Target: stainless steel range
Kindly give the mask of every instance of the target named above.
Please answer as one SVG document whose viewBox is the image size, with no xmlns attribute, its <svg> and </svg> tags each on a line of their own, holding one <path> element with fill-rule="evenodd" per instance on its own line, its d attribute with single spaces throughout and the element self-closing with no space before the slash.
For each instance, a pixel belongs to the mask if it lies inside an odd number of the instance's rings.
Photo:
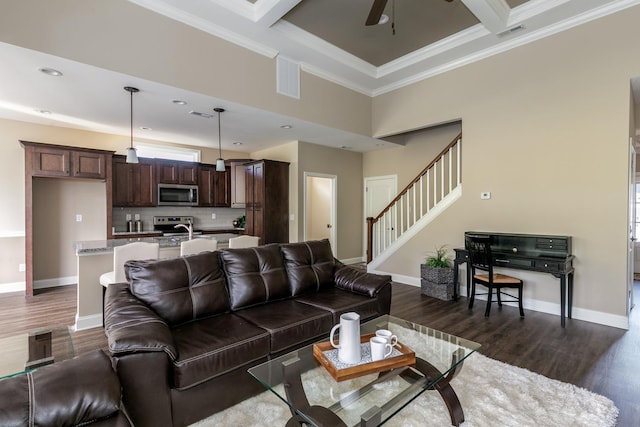
<svg viewBox="0 0 640 427">
<path fill-rule="evenodd" d="M 153 221 L 154 231 L 159 231 L 163 233 L 163 236 L 187 236 L 190 235 L 185 227 L 194 226 L 193 225 L 194 220 L 192 216 L 154 216 Z M 193 229 L 193 235 L 198 235 L 202 234 L 202 230 Z M 179 225 L 183 225 L 183 227 L 175 227 Z"/>
</svg>

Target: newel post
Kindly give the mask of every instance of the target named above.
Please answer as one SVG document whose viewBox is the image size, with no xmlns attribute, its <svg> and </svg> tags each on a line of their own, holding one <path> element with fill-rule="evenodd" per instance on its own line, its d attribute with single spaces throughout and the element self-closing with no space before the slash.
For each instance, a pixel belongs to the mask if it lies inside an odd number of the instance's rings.
<svg viewBox="0 0 640 427">
<path fill-rule="evenodd" d="M 367 263 L 370 263 L 372 261 L 373 247 L 373 230 L 374 218 L 372 217 L 368 217 L 366 218 L 367 222 L 367 248 L 366 253 Z"/>
</svg>

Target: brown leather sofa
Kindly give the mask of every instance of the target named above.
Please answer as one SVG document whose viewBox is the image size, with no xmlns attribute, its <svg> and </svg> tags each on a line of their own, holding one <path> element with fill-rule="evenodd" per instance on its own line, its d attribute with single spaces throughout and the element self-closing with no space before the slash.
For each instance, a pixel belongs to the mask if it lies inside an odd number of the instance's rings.
<svg viewBox="0 0 640 427">
<path fill-rule="evenodd" d="M 172 259 L 128 262 L 125 268 L 129 283 L 109 286 L 105 298 L 105 329 L 123 389 L 123 401 L 136 427 L 185 426 L 241 401 L 265 389 L 246 372 L 248 368 L 291 350 L 326 337 L 343 312 L 356 311 L 365 320 L 389 313 L 391 298 L 391 276 L 370 274 L 339 263 L 334 259 L 328 240 L 285 244 L 273 244 L 249 249 L 228 249 Z"/>
<path fill-rule="evenodd" d="M 0 381 L 0 426 L 6 427 L 21 426 L 70 426 L 123 427 L 132 425 L 127 416 L 121 409 L 121 389 L 118 377 L 112 368 L 111 361 L 108 356 L 101 351 L 95 352 L 38 369 L 29 373 Z"/>
</svg>

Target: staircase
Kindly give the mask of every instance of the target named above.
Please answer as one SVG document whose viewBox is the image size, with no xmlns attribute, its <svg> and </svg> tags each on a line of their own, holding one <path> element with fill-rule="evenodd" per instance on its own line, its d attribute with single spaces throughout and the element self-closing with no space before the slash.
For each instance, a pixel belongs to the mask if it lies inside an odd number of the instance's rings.
<svg viewBox="0 0 640 427">
<path fill-rule="evenodd" d="M 425 169 L 424 169 L 375 217 L 367 217 L 367 257 L 368 269 L 374 269 L 460 197 L 462 193 L 461 176 L 461 149 L 462 135 L 460 132 Z"/>
</svg>

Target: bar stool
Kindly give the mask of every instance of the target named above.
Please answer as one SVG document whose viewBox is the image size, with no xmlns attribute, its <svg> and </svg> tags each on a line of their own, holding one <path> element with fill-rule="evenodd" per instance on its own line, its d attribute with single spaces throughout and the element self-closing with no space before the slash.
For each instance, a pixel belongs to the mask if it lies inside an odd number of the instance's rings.
<svg viewBox="0 0 640 427">
<path fill-rule="evenodd" d="M 203 238 L 197 238 L 195 239 L 182 241 L 181 246 L 180 255 L 183 256 L 187 255 L 196 254 L 207 251 L 215 251 L 217 248 L 217 240 L 213 239 Z"/>
<path fill-rule="evenodd" d="M 111 284 L 125 282 L 126 278 L 124 270 L 124 265 L 126 261 L 133 260 L 156 259 L 159 257 L 159 243 L 138 242 L 134 242 L 120 246 L 114 247 L 113 267 L 113 271 L 104 273 L 99 277 L 100 284 L 106 288 Z"/>
<path fill-rule="evenodd" d="M 259 237 L 253 236 L 244 235 L 239 237 L 229 238 L 229 248 L 246 248 L 255 247 L 259 245 Z"/>
</svg>

